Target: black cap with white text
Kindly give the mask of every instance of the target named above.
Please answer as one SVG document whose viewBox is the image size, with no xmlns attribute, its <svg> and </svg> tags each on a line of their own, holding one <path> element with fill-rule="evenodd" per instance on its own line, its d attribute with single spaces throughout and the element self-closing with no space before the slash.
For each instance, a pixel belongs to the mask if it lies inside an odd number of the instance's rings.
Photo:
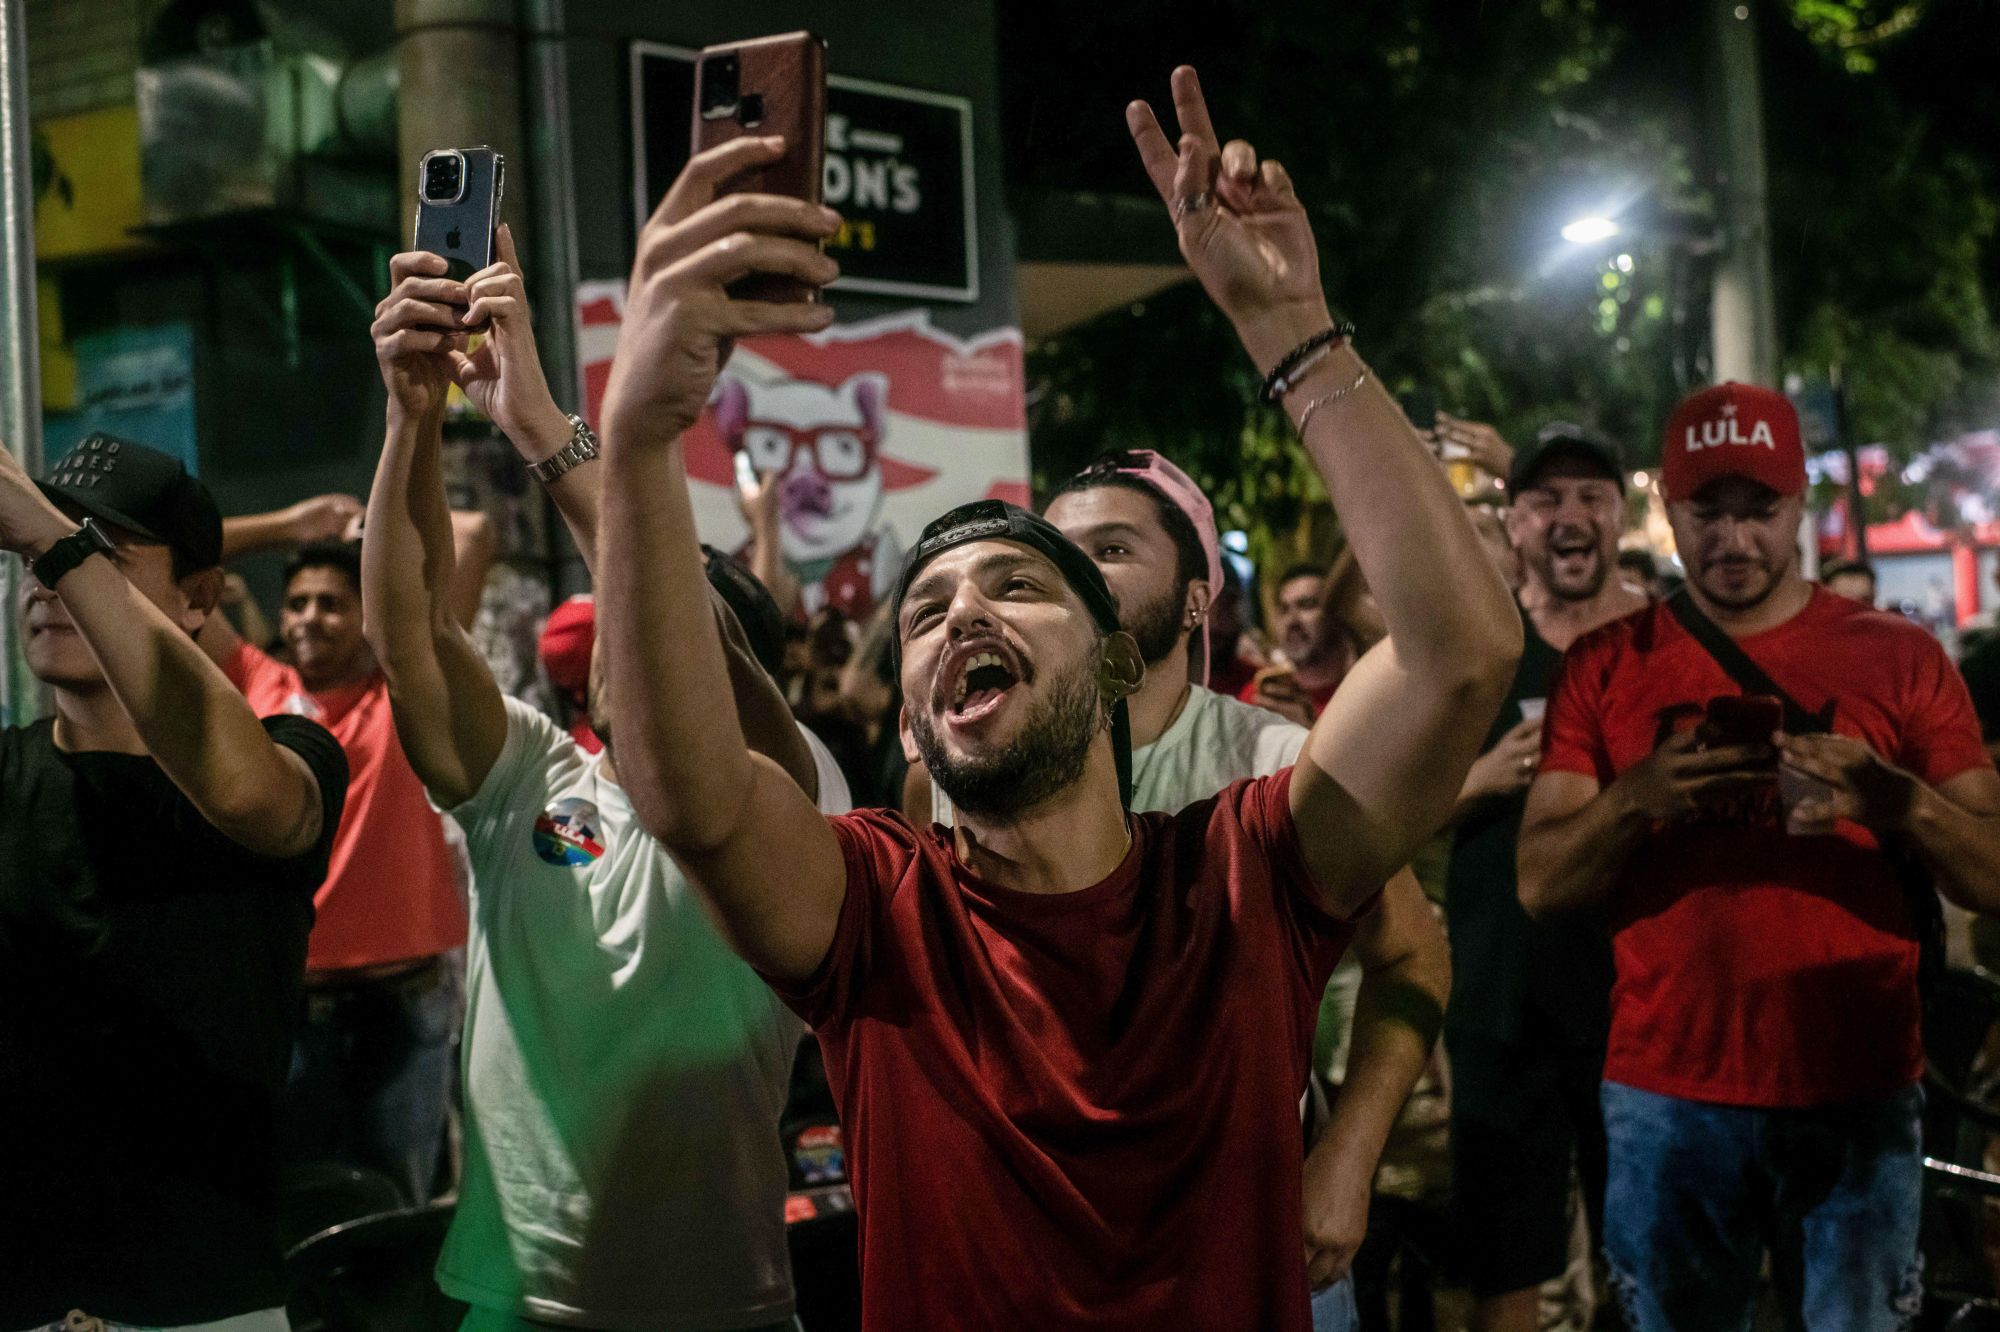
<svg viewBox="0 0 2000 1332">
<path fill-rule="evenodd" d="M 87 437 L 45 473 L 38 486 L 58 506 L 166 545 L 176 554 L 178 566 L 188 573 L 213 568 L 222 562 L 222 517 L 213 496 L 179 459 L 151 447 L 99 432 Z"/>
</svg>

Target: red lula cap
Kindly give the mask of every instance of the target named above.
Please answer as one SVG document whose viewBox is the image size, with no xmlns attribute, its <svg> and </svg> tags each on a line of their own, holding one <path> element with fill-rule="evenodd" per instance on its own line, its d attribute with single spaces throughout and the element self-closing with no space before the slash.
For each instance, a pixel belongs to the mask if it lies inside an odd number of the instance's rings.
<svg viewBox="0 0 2000 1332">
<path fill-rule="evenodd" d="M 1725 476 L 1740 476 L 1768 487 L 1782 496 L 1800 495 L 1806 487 L 1805 458 L 1797 413 L 1784 395 L 1771 389 L 1730 381 L 1699 391 L 1682 402 L 1669 419 L 1663 443 L 1662 487 L 1668 501 L 1686 501 L 1711 482 Z"/>
<path fill-rule="evenodd" d="M 540 637 L 539 654 L 551 684 L 565 692 L 580 693 L 587 688 L 594 638 L 594 601 L 589 593 L 573 596 L 554 608 L 546 621 Z"/>
</svg>

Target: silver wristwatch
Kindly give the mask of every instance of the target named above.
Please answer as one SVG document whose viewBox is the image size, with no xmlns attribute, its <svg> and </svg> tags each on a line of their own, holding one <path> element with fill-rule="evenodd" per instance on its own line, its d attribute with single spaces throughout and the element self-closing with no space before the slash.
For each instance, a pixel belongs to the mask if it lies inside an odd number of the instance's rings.
<svg viewBox="0 0 2000 1332">
<path fill-rule="evenodd" d="M 526 470 L 537 481 L 546 485 L 556 480 L 580 464 L 596 459 L 599 455 L 598 439 L 587 423 L 574 413 L 566 415 L 573 428 L 570 440 L 558 451 L 545 459 L 528 464 Z"/>
</svg>

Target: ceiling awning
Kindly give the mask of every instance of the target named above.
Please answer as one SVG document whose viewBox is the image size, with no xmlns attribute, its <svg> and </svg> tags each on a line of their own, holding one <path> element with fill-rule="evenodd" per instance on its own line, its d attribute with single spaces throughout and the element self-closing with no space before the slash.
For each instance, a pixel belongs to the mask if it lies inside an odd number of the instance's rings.
<svg viewBox="0 0 2000 1332">
<path fill-rule="evenodd" d="M 1109 311 L 1129 305 L 1192 277 L 1185 265 L 1050 263 L 1021 261 L 1016 272 L 1023 333 L 1028 342 L 1036 342 L 1087 322 Z"/>
<path fill-rule="evenodd" d="M 1024 336 L 1033 343 L 1145 298 L 1192 276 L 1179 255 L 1174 233 L 1158 200 L 1148 197 L 1077 192 L 1025 192 L 1015 199 L 1017 278 Z"/>
</svg>

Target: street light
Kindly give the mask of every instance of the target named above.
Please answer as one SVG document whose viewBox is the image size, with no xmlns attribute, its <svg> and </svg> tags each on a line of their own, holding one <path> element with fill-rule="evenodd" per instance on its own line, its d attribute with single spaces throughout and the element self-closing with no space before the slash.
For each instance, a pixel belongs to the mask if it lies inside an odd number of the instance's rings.
<svg viewBox="0 0 2000 1332">
<path fill-rule="evenodd" d="M 1578 218 L 1564 225 L 1560 233 L 1563 239 L 1571 244 L 1582 245 L 1596 244 L 1620 234 L 1621 228 L 1617 222 L 1607 217 L 1592 215 Z"/>
</svg>

